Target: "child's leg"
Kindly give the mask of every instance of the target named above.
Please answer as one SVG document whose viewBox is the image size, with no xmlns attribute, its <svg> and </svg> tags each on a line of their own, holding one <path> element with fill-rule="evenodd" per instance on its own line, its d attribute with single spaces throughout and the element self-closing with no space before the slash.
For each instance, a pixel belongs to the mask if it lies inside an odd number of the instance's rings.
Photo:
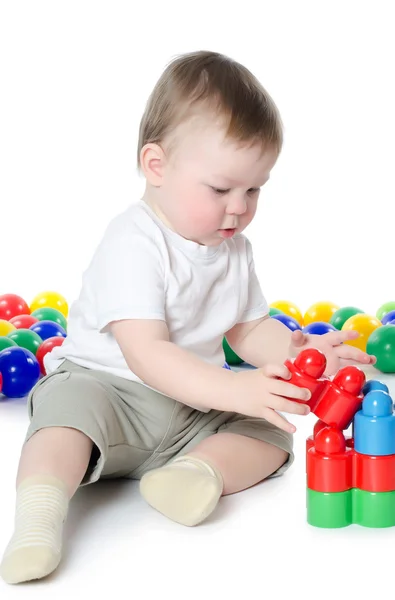
<svg viewBox="0 0 395 600">
<path fill-rule="evenodd" d="M 17 495 L 14 533 L 6 549 L 0 568 L 1 577 L 8 583 L 16 583 L 44 577 L 57 568 L 61 558 L 61 552 L 63 525 L 67 514 L 69 501 L 80 484 L 89 464 L 92 448 L 92 441 L 81 432 L 71 428 L 52 427 L 39 430 L 27 441 L 22 450 L 17 479 Z"/>
<path fill-rule="evenodd" d="M 182 524 L 192 526 L 202 522 L 215 508 L 221 495 L 230 494 L 252 486 L 268 477 L 280 468 L 287 460 L 289 453 L 281 448 L 261 440 L 233 433 L 222 432 L 206 438 L 187 454 L 178 458 L 167 466 L 146 473 L 141 480 L 140 488 L 143 495 L 149 504 L 170 518 Z"/>
</svg>

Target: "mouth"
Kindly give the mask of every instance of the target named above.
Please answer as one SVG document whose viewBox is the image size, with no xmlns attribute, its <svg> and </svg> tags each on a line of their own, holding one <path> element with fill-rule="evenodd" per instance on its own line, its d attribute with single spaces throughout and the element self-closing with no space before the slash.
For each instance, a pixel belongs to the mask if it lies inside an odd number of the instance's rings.
<svg viewBox="0 0 395 600">
<path fill-rule="evenodd" d="M 229 238 L 233 237 L 237 230 L 237 228 L 227 228 L 225 229 L 220 229 L 218 230 L 221 237 L 225 238 Z"/>
</svg>

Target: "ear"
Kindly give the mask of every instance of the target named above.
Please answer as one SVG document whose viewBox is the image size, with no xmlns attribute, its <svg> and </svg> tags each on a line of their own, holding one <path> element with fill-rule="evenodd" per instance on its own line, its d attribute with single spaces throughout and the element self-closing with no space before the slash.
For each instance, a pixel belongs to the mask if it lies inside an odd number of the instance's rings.
<svg viewBox="0 0 395 600">
<path fill-rule="evenodd" d="M 148 143 L 141 148 L 140 159 L 141 168 L 147 181 L 152 185 L 156 187 L 161 186 L 163 179 L 165 163 L 165 155 L 163 150 L 157 143 Z"/>
</svg>

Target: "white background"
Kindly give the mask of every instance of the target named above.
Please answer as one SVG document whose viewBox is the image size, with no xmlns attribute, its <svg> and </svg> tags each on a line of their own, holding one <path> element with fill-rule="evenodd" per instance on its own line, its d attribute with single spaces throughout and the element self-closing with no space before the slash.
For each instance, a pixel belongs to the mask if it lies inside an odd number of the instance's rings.
<svg viewBox="0 0 395 600">
<path fill-rule="evenodd" d="M 393 5 L 390 1 L 275 1 L 123 2 L 54 1 L 0 2 L 0 293 L 15 292 L 29 300 L 41 290 L 55 289 L 72 302 L 79 292 L 81 277 L 109 220 L 141 195 L 144 185 L 135 168 L 138 125 L 148 95 L 167 62 L 181 52 L 202 49 L 221 51 L 244 63 L 257 75 L 278 104 L 285 126 L 285 148 L 261 199 L 257 218 L 247 231 L 253 243 L 257 268 L 268 302 L 284 297 L 297 303 L 303 311 L 314 301 L 328 299 L 340 305 L 353 304 L 373 314 L 383 302 L 395 299 L 393 277 L 395 89 L 393 80 L 395 48 Z M 303 444 L 315 421 L 309 417 L 296 434 L 297 459 L 294 468 L 281 480 L 272 481 L 225 500 L 213 521 L 193 530 L 174 525 L 144 506 L 134 483 L 95 486 L 77 493 L 68 524 L 66 561 L 55 577 L 34 586 L 11 588 L 0 583 L 0 598 L 53 598 L 54 591 L 64 599 L 72 593 L 97 595 L 101 591 L 123 597 L 155 598 L 163 594 L 178 598 L 283 598 L 298 590 L 305 598 L 328 597 L 335 592 L 366 596 L 370 590 L 391 592 L 388 579 L 395 536 L 394 530 L 373 531 L 356 528 L 338 531 L 314 531 L 305 524 Z M 2 478 L 0 501 L 0 545 L 4 547 L 12 530 L 15 472 L 27 421 L 24 401 L 0 402 L 0 459 Z"/>
</svg>

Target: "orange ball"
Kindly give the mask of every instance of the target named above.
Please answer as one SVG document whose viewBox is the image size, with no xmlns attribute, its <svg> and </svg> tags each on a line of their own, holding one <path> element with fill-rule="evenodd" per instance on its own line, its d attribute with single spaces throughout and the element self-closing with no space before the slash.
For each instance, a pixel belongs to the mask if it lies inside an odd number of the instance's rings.
<svg viewBox="0 0 395 600">
<path fill-rule="evenodd" d="M 376 317 L 372 315 L 362 314 L 356 314 L 349 318 L 344 324 L 342 328 L 343 331 L 356 331 L 359 333 L 359 337 L 353 340 L 348 340 L 344 343 L 360 349 L 365 352 L 366 352 L 367 343 L 370 336 L 376 329 L 383 326 L 380 320 Z"/>
<path fill-rule="evenodd" d="M 305 313 L 303 318 L 304 326 L 317 322 L 322 322 L 329 323 L 329 322 L 333 315 L 333 314 L 341 307 L 329 301 L 319 301 L 310 306 Z"/>
</svg>

